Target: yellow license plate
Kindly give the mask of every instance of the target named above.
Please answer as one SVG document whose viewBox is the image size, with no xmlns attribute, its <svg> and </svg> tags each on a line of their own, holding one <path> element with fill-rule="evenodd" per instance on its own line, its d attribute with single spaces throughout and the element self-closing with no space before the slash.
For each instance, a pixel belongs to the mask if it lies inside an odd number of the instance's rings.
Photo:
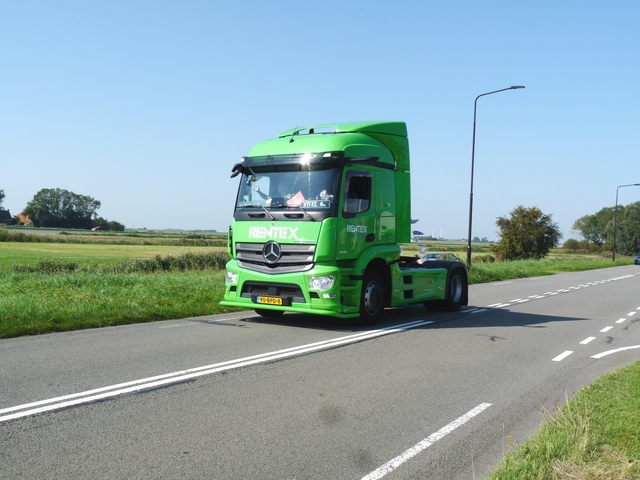
<svg viewBox="0 0 640 480">
<path fill-rule="evenodd" d="M 257 303 L 261 304 L 274 305 L 283 305 L 282 298 L 273 297 L 259 296 L 257 298 Z"/>
</svg>

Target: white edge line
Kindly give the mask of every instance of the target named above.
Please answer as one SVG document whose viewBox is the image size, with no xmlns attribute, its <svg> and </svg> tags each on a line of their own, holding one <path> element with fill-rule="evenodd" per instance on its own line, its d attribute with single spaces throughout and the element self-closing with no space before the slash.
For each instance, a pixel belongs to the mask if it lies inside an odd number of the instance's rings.
<svg viewBox="0 0 640 480">
<path fill-rule="evenodd" d="M 7 408 L 0 410 L 0 414 L 24 410 L 24 411 L 8 415 L 0 416 L 0 422 L 84 403 L 92 402 L 97 400 L 183 381 L 202 376 L 264 362 L 271 361 L 329 348 L 348 343 L 354 343 L 359 341 L 406 330 L 434 323 L 430 321 L 415 321 L 409 323 L 361 333 L 315 343 L 257 355 L 210 365 L 133 381 L 73 394 Z M 39 408 L 31 408 L 46 405 Z"/>
<path fill-rule="evenodd" d="M 608 355 L 621 352 L 627 350 L 636 349 L 640 348 L 640 344 L 635 346 L 623 347 L 617 349 L 611 350 L 604 352 L 591 356 L 591 358 L 598 359 Z"/>
<path fill-rule="evenodd" d="M 462 416 L 447 425 L 396 457 L 362 478 L 362 480 L 378 480 L 394 470 L 398 467 L 424 450 L 473 418 L 492 405 L 489 403 L 482 403 Z"/>
</svg>

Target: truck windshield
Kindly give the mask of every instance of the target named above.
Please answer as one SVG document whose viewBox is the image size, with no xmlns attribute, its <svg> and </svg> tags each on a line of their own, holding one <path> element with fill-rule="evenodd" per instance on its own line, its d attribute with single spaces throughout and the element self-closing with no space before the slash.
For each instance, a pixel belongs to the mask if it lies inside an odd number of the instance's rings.
<svg viewBox="0 0 640 480">
<path fill-rule="evenodd" d="M 243 173 L 240 183 L 240 188 L 236 207 L 240 209 L 255 208 L 259 209 L 268 208 L 294 208 L 301 207 L 306 210 L 331 210 L 333 205 L 338 174 L 337 165 L 317 164 L 299 165 L 276 165 L 251 167 L 253 174 Z"/>
</svg>

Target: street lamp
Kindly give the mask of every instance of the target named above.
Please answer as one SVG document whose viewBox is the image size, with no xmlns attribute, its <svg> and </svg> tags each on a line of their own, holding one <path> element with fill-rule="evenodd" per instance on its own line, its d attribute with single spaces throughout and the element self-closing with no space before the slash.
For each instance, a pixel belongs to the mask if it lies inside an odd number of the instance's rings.
<svg viewBox="0 0 640 480">
<path fill-rule="evenodd" d="M 617 229 L 616 226 L 617 214 L 618 198 L 618 194 L 619 188 L 625 187 L 636 186 L 640 186 L 640 182 L 635 184 L 631 184 L 621 185 L 617 187 L 616 192 L 616 200 L 614 212 L 614 225 L 613 230 L 614 228 L 613 237 L 613 261 L 615 261 L 616 249 L 616 233 Z"/>
<path fill-rule="evenodd" d="M 476 116 L 477 102 L 480 97 L 489 95 L 509 90 L 525 88 L 524 86 L 512 86 L 510 87 L 482 94 L 477 96 L 474 103 L 473 135 L 472 148 L 471 177 L 470 197 L 469 216 L 468 241 L 467 250 L 467 265 L 471 267 L 471 258 L 472 248 L 471 244 L 472 232 L 472 221 L 473 199 L 473 185 L 474 163 L 475 147 L 476 125 Z"/>
</svg>

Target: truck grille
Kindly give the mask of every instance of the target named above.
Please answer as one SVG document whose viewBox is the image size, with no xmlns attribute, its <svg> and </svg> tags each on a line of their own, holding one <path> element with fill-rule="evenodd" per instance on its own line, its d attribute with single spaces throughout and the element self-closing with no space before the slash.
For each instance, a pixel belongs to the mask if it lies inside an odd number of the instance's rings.
<svg viewBox="0 0 640 480">
<path fill-rule="evenodd" d="M 315 250 L 315 245 L 301 244 L 279 244 L 281 251 L 280 259 L 274 263 L 268 263 L 264 257 L 263 250 L 266 244 L 264 243 L 235 243 L 236 258 L 240 267 L 259 272 L 272 274 L 298 272 L 310 270 L 314 265 L 313 261 Z"/>
</svg>

